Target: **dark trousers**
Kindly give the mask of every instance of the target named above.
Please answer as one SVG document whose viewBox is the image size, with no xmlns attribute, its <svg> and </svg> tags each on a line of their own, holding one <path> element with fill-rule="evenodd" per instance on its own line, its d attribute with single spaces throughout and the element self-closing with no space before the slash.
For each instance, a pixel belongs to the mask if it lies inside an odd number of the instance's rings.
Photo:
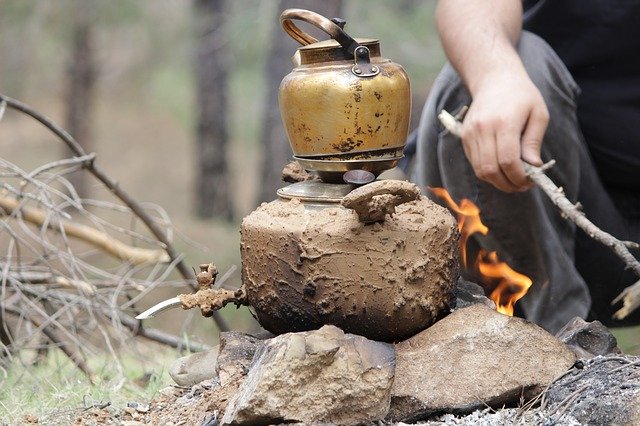
<svg viewBox="0 0 640 426">
<path fill-rule="evenodd" d="M 422 114 L 418 133 L 414 179 L 428 194 L 426 187 L 445 187 L 456 201 L 466 197 L 480 207 L 483 222 L 491 229 L 489 239 L 478 239 L 477 243 L 498 251 L 498 255 L 514 269 L 530 277 L 534 282 L 526 296 L 516 306 L 523 316 L 554 333 L 575 316 L 590 319 L 597 319 L 610 326 L 617 326 L 640 323 L 640 313 L 636 312 L 624 321 L 614 321 L 611 316 L 619 306 L 611 306 L 611 301 L 627 286 L 638 280 L 610 250 L 587 236 L 573 224 L 562 218 L 558 210 L 538 187 L 524 193 L 503 193 L 487 183 L 478 180 L 464 154 L 460 140 L 444 130 L 437 118 L 437 113 L 443 109 L 455 114 L 463 105 L 471 105 L 471 97 L 454 69 L 448 63 L 435 81 Z M 530 76 L 543 95 L 549 109 L 550 121 L 542 146 L 542 157 L 545 162 L 555 158 L 557 164 L 546 173 L 565 193 L 572 202 L 580 201 L 588 218 L 598 226 L 620 239 L 640 241 L 640 196 L 636 193 L 604 187 L 591 159 L 577 120 L 576 107 L 580 90 L 564 65 L 552 49 L 540 38 L 524 31 L 517 49 Z"/>
</svg>

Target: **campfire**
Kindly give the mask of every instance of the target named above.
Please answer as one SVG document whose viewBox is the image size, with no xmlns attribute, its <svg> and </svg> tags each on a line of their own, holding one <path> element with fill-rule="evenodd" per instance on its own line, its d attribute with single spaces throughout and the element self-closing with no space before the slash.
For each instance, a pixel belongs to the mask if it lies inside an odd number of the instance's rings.
<svg viewBox="0 0 640 426">
<path fill-rule="evenodd" d="M 512 269 L 506 262 L 500 261 L 497 252 L 480 249 L 473 263 L 469 265 L 467 257 L 467 243 L 470 237 L 477 233 L 487 235 L 490 229 L 483 223 L 480 216 L 480 209 L 471 200 L 463 198 L 459 204 L 455 202 L 447 191 L 442 188 L 429 188 L 435 195 L 444 201 L 447 205 L 457 216 L 458 228 L 461 234 L 460 243 L 460 257 L 463 268 L 476 277 L 484 287 L 490 298 L 495 302 L 497 311 L 513 317 L 515 303 L 525 295 L 533 283 L 530 278 Z"/>
</svg>

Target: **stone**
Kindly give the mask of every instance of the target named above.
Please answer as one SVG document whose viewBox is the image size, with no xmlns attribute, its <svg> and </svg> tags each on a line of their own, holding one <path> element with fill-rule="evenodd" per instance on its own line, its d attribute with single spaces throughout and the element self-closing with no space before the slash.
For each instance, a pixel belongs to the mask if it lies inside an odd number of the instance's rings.
<svg viewBox="0 0 640 426">
<path fill-rule="evenodd" d="M 570 416 L 578 420 L 581 424 L 598 425 L 640 425 L 640 356 L 598 356 L 587 360 L 580 361 L 566 374 L 553 383 L 545 393 L 545 398 L 547 402 L 547 410 L 554 414 L 555 419 Z"/>
<path fill-rule="evenodd" d="M 575 355 L 559 340 L 538 326 L 520 318 L 505 316 L 481 304 L 475 304 L 455 311 L 432 326 L 413 337 L 396 345 L 396 371 L 388 420 L 397 421 L 413 421 L 440 412 L 459 414 L 468 413 L 487 406 L 499 407 L 529 399 L 539 394 L 557 377 L 568 370 L 575 361 Z"/>
<path fill-rule="evenodd" d="M 219 353 L 216 364 L 216 373 L 222 387 L 230 383 L 238 383 L 238 379 L 243 378 L 247 373 L 256 352 L 263 342 L 260 338 L 238 332 L 224 332 L 220 334 Z"/>
<path fill-rule="evenodd" d="M 230 402 L 222 420 L 221 424 L 258 424 L 298 422 L 307 423 L 328 423 L 346 425 L 362 424 L 383 419 L 388 412 L 395 361 L 394 346 L 390 344 L 372 341 L 360 336 L 345 333 L 337 327 L 328 325 L 314 331 L 283 334 L 266 341 L 256 354 L 251 369 L 236 395 Z"/>
<path fill-rule="evenodd" d="M 169 373 L 173 380 L 180 386 L 189 387 L 209 379 L 217 379 L 223 387 L 228 383 L 237 382 L 238 378 L 246 375 L 256 350 L 262 342 L 260 338 L 237 332 L 222 332 L 219 338 L 219 345 L 209 350 L 192 354 L 178 359 L 170 366 Z"/>
<path fill-rule="evenodd" d="M 496 306 L 494 302 L 485 295 L 483 287 L 473 282 L 468 281 L 461 277 L 459 277 L 454 290 L 455 300 L 455 309 L 459 309 L 479 303 L 483 304 L 491 309 L 495 310 Z"/>
<path fill-rule="evenodd" d="M 579 317 L 575 317 L 566 324 L 561 330 L 556 333 L 556 337 L 565 342 L 578 358 L 587 359 L 600 355 L 616 354 L 620 354 L 621 352 L 617 345 L 617 340 L 607 327 L 598 321 L 587 322 Z"/>
<path fill-rule="evenodd" d="M 169 368 L 169 374 L 176 384 L 180 386 L 192 386 L 202 381 L 216 377 L 216 362 L 218 355 L 219 348 L 217 347 L 201 352 L 194 353 L 180 358 L 173 362 Z"/>
</svg>

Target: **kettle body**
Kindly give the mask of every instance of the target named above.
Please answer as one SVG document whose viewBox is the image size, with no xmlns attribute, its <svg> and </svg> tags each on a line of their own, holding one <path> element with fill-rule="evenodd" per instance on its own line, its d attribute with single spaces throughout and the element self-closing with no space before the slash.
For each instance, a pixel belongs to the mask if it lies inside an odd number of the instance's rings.
<svg viewBox="0 0 640 426">
<path fill-rule="evenodd" d="M 410 85 L 408 77 L 402 66 L 380 56 L 379 41 L 371 39 L 352 39 L 343 32 L 339 25 L 315 13 L 296 9 L 290 9 L 283 12 L 282 25 L 293 37 L 306 44 L 297 51 L 297 65 L 281 82 L 279 93 L 279 105 L 282 118 L 295 158 L 335 161 L 343 161 L 401 157 L 408 133 L 411 103 Z M 319 42 L 302 32 L 291 23 L 291 19 L 303 19 L 329 32 L 333 39 Z M 315 169 L 320 163 L 313 163 Z M 350 41 L 345 41 L 343 35 L 347 37 Z"/>
<path fill-rule="evenodd" d="M 459 236 L 456 221 L 446 209 L 423 197 L 398 205 L 393 215 L 387 215 L 384 221 L 368 224 L 361 221 L 355 211 L 341 206 L 337 199 L 321 203 L 306 201 L 296 195 L 286 199 L 280 191 L 281 199 L 264 204 L 244 218 L 241 227 L 242 280 L 248 299 L 260 324 L 269 331 L 276 334 L 316 329 L 326 324 L 333 324 L 346 332 L 358 334 L 374 340 L 391 342 L 403 340 L 426 328 L 448 312 L 454 302 L 454 287 L 459 276 L 458 245 Z"/>
</svg>

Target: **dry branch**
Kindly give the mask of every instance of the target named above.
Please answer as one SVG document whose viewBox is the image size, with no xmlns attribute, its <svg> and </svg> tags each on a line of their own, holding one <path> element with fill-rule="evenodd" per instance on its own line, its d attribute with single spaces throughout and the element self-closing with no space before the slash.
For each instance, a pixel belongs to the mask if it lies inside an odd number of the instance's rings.
<svg viewBox="0 0 640 426">
<path fill-rule="evenodd" d="M 639 248 L 638 243 L 627 241 L 621 241 L 599 228 L 588 219 L 580 209 L 579 204 L 574 204 L 566 198 L 562 189 L 543 173 L 548 166 L 538 167 L 522 161 L 527 176 L 540 188 L 559 209 L 564 217 L 574 223 L 593 239 L 609 247 L 625 264 L 627 268 L 631 270 L 640 278 L 640 262 L 630 253 L 629 248 Z M 613 300 L 612 305 L 622 300 L 623 306 L 613 316 L 617 319 L 623 319 L 640 306 L 640 280 L 634 284 L 624 289 L 622 293 Z M 443 110 L 438 117 L 445 128 L 452 134 L 458 137 L 462 137 L 462 123 L 449 113 Z"/>
<path fill-rule="evenodd" d="M 96 288 L 92 283 L 81 280 L 72 279 L 59 275 L 55 275 L 49 272 L 27 271 L 22 272 L 14 271 L 9 271 L 9 278 L 23 283 L 40 284 L 52 284 L 71 289 L 78 289 L 84 294 L 90 295 L 96 293 Z"/>
<path fill-rule="evenodd" d="M 135 265 L 160 262 L 165 263 L 171 260 L 168 254 L 162 250 L 148 249 L 130 246 L 114 238 L 106 233 L 82 224 L 77 224 L 51 217 L 43 210 L 22 205 L 20 201 L 13 198 L 0 196 L 0 214 L 13 215 L 19 214 L 24 220 L 40 227 L 45 226 L 50 229 L 81 240 L 90 244 L 121 260 L 128 261 Z"/>
<path fill-rule="evenodd" d="M 121 323 L 128 328 L 135 334 L 168 346 L 178 349 L 187 350 L 191 352 L 198 352 L 207 350 L 209 347 L 203 344 L 183 339 L 176 336 L 156 329 L 143 327 L 142 322 L 124 314 L 119 314 L 118 318 Z"/>
</svg>

